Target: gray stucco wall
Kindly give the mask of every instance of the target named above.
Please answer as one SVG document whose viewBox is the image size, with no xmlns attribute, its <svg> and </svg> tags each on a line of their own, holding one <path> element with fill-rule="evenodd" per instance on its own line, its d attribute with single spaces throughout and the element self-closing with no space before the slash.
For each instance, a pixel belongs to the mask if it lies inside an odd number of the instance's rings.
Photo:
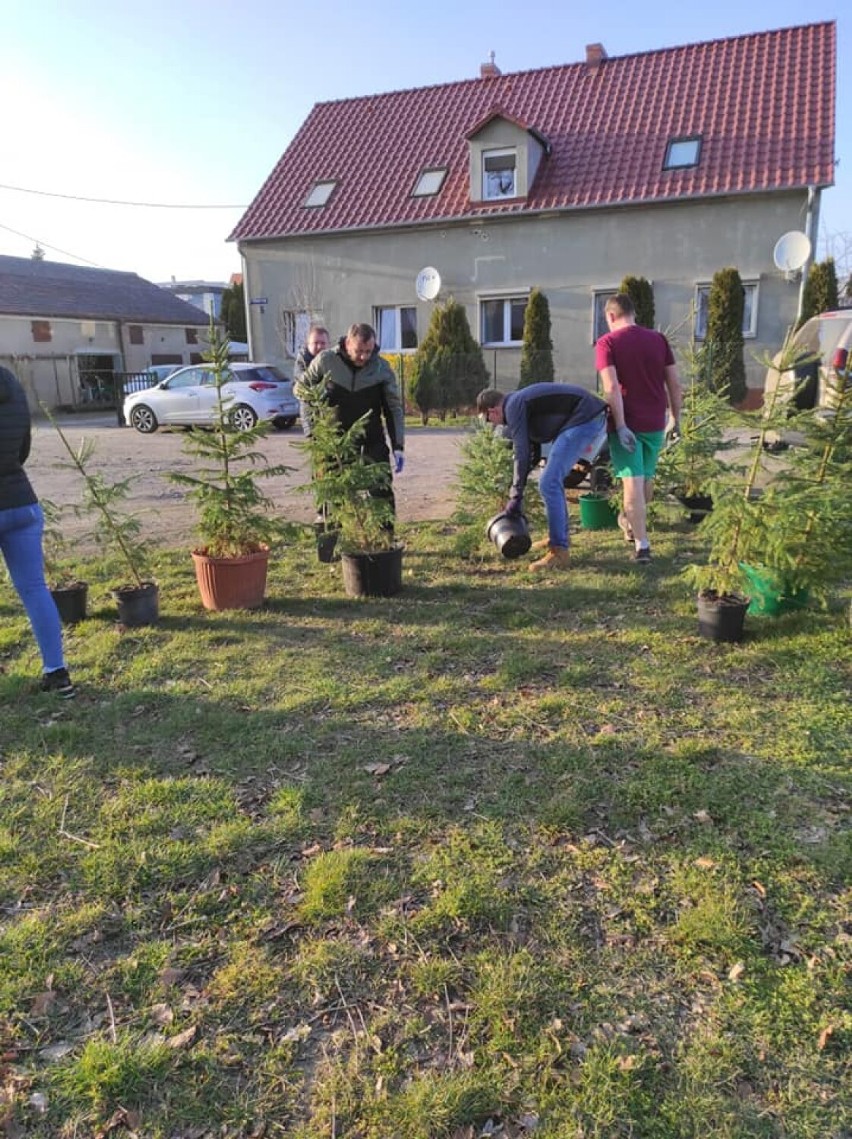
<svg viewBox="0 0 852 1139">
<path fill-rule="evenodd" d="M 776 270 L 771 259 L 775 242 L 786 231 L 804 228 L 807 194 L 803 192 L 639 208 L 624 208 L 508 220 L 494 216 L 420 230 L 394 230 L 300 238 L 242 245 L 247 300 L 266 297 L 267 305 L 249 304 L 250 333 L 253 358 L 290 365 L 278 329 L 281 309 L 307 311 L 322 318 L 336 338 L 355 320 L 372 322 L 374 306 L 416 305 L 420 339 L 427 330 L 431 305 L 416 300 L 414 280 L 422 266 L 435 265 L 442 277 L 441 298 L 452 296 L 466 306 L 473 334 L 479 338 L 479 302 L 485 297 L 540 287 L 549 298 L 557 378 L 594 387 L 593 293 L 615 289 L 626 273 L 649 278 L 654 288 L 657 326 L 671 334 L 676 347 L 692 341 L 695 288 L 723 267 L 735 266 L 744 280 L 759 281 L 756 337 L 746 340 L 746 361 L 750 385 L 759 386 L 765 369 L 752 357 L 778 348 L 797 311 L 799 287 Z M 486 361 L 501 388 L 509 390 L 517 383 L 519 349 L 485 348 Z"/>
</svg>

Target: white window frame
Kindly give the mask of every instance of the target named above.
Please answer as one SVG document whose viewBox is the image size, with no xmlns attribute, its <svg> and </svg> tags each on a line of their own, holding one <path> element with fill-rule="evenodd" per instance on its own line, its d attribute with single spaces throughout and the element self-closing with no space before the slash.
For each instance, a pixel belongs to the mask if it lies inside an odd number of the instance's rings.
<svg viewBox="0 0 852 1139">
<path fill-rule="evenodd" d="M 305 343 L 311 320 L 309 315 L 306 311 L 281 309 L 280 314 L 278 332 L 286 355 L 291 358 L 295 357 Z"/>
<path fill-rule="evenodd" d="M 742 278 L 742 283 L 746 296 L 744 306 L 742 336 L 746 339 L 754 339 L 757 335 L 759 300 L 759 278 Z M 708 304 L 711 282 L 698 282 L 695 287 L 694 310 L 694 336 L 696 340 L 704 340 L 706 336 Z"/>
<path fill-rule="evenodd" d="M 337 184 L 337 180 L 319 180 L 312 187 L 304 203 L 305 208 L 318 208 L 323 207 L 327 203 Z"/>
<path fill-rule="evenodd" d="M 481 156 L 482 168 L 482 199 L 490 201 L 508 199 L 518 197 L 518 156 L 516 147 L 484 149 Z M 492 192 L 489 182 L 489 175 L 497 174 L 502 175 L 504 171 L 511 172 L 512 184 L 510 191 L 502 191 L 498 189 Z M 489 160 L 498 161 L 505 158 L 505 165 L 498 165 L 489 170 L 488 166 Z"/>
<path fill-rule="evenodd" d="M 512 305 L 522 303 L 525 310 L 529 297 L 529 290 L 519 290 L 511 293 L 502 293 L 498 295 L 483 295 L 478 298 L 480 342 L 482 346 L 495 347 L 519 347 L 523 344 L 522 336 L 516 340 L 511 340 L 511 321 Z M 485 335 L 485 305 L 501 302 L 503 306 L 502 322 L 503 326 L 503 335 L 501 340 L 486 340 Z"/>
<path fill-rule="evenodd" d="M 387 305 L 374 307 L 374 325 L 382 352 L 390 352 L 403 354 L 415 352 L 419 343 L 419 338 L 417 326 L 417 310 L 415 305 Z M 403 334 L 402 319 L 403 310 L 414 314 L 414 334 L 415 342 L 413 346 L 402 347 Z M 385 326 L 383 319 L 383 313 L 393 317 L 392 339 L 394 343 L 387 343 L 383 333 Z"/>
<path fill-rule="evenodd" d="M 702 145 L 702 140 L 700 136 L 688 136 L 670 139 L 667 145 L 663 166 L 663 170 L 683 169 L 699 165 Z"/>
<path fill-rule="evenodd" d="M 446 167 L 440 168 L 436 167 L 422 170 L 412 192 L 412 196 L 436 196 L 442 188 L 448 171 Z"/>
</svg>

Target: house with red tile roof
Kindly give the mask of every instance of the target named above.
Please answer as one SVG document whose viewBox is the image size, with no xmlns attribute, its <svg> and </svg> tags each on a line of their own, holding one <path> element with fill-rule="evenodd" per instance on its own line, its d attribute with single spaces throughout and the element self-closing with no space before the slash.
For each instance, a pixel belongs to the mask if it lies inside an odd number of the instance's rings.
<svg viewBox="0 0 852 1139">
<path fill-rule="evenodd" d="M 430 266 L 441 297 L 463 303 L 496 385 L 507 391 L 517 384 L 523 312 L 530 290 L 537 285 L 549 298 L 557 377 L 594 386 L 593 342 L 603 329 L 602 306 L 626 274 L 645 277 L 653 284 L 657 324 L 681 343 L 704 336 L 708 287 L 715 271 L 734 265 L 744 282 L 746 355 L 777 347 L 796 316 L 802 275 L 783 274 L 773 263 L 773 250 L 784 233 L 803 231 L 815 247 L 822 191 L 833 184 L 836 48 L 835 23 L 823 22 L 610 58 L 601 44 L 588 45 L 582 62 L 503 75 L 491 58 L 477 79 L 316 104 L 232 233 L 242 257 L 252 356 L 288 364 L 310 319 L 321 319 L 336 336 L 355 320 L 375 324 L 383 351 L 412 351 L 427 330 L 433 300 L 417 296 L 417 274 Z M 749 382 L 759 383 L 763 370 L 754 364 Z"/>
</svg>

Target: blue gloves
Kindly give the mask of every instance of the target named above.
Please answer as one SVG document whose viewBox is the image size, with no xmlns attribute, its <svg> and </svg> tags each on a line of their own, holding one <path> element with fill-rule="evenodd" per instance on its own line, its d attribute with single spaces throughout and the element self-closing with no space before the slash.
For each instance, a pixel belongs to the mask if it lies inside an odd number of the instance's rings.
<svg viewBox="0 0 852 1139">
<path fill-rule="evenodd" d="M 617 429 L 617 435 L 619 442 L 623 449 L 629 453 L 635 452 L 637 441 L 635 435 L 626 425 Z"/>
<path fill-rule="evenodd" d="M 505 514 L 510 515 L 519 515 L 522 511 L 522 503 L 520 499 L 513 497 L 507 503 L 505 510 Z"/>
<path fill-rule="evenodd" d="M 404 453 L 400 450 L 393 450 L 393 473 L 398 474 L 402 473 L 404 466 Z"/>
</svg>

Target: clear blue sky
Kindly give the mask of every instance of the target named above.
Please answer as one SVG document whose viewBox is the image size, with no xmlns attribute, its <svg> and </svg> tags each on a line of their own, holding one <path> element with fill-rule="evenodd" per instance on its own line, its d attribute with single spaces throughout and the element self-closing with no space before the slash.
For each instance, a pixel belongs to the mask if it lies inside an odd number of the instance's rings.
<svg viewBox="0 0 852 1139">
<path fill-rule="evenodd" d="M 720 0 L 707 6 L 648 0 L 638 5 L 557 4 L 552 0 L 528 0 L 514 5 L 452 0 L 406 5 L 394 0 L 370 0 L 359 6 L 337 0 L 261 0 L 240 4 L 225 0 L 21 0 L 9 4 L 2 25 L 5 106 L 0 184 L 78 197 L 235 208 L 169 210 L 85 203 L 0 188 L 0 253 L 29 257 L 37 238 L 52 259 L 134 271 L 151 280 L 190 279 L 224 280 L 240 267 L 236 248 L 224 240 L 315 102 L 473 78 L 492 50 L 503 73 L 582 61 L 587 43 L 601 42 L 611 56 L 836 18 L 839 61 L 852 59 L 852 15 L 839 16 L 837 2 L 803 5 L 800 0 Z M 848 68 L 838 67 L 835 187 L 824 193 L 819 255 L 833 235 L 852 237 L 852 85 Z"/>
</svg>

